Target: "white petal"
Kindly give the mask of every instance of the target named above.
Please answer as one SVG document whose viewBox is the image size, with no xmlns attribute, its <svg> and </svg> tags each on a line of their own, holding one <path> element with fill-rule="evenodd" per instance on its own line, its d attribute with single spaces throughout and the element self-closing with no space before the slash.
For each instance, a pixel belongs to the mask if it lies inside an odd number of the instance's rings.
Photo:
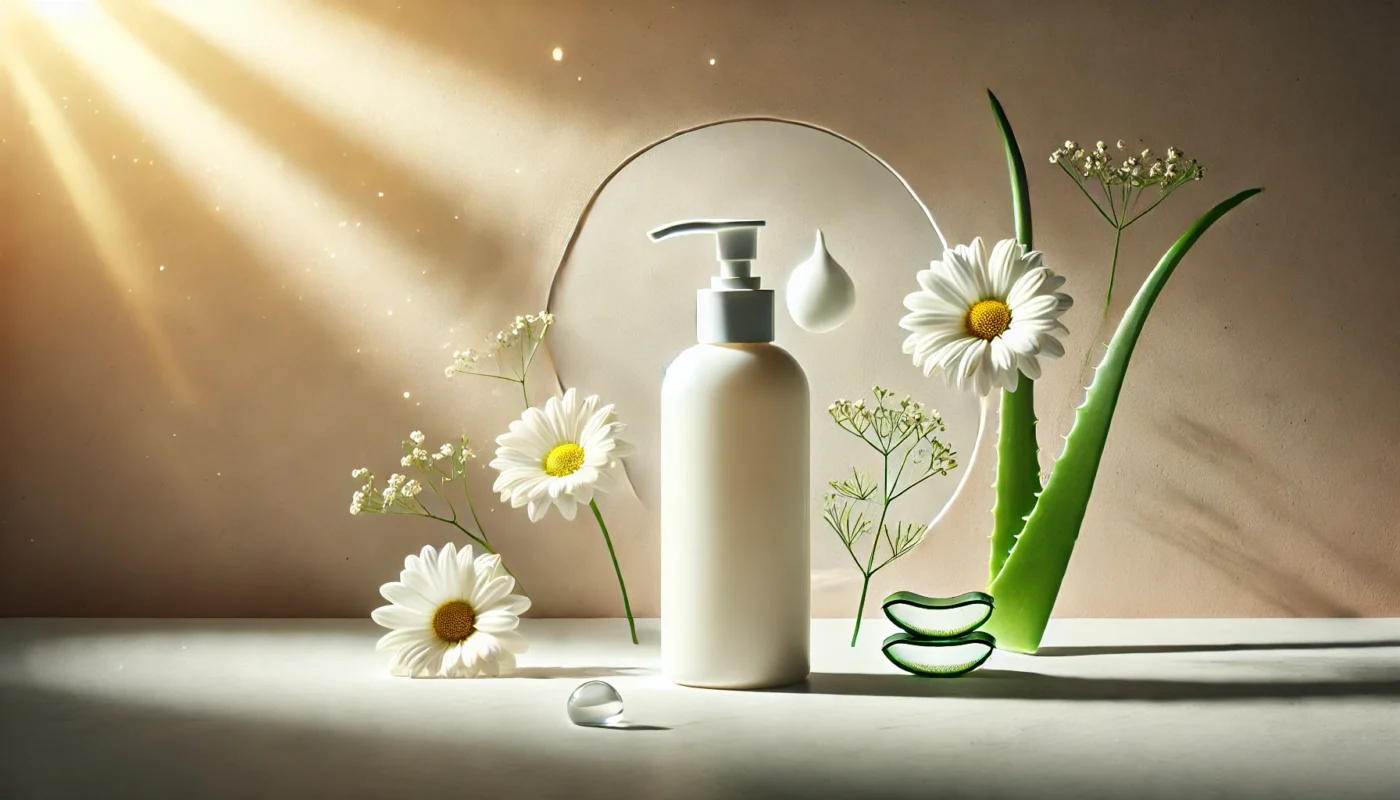
<svg viewBox="0 0 1400 800">
<path fill-rule="evenodd" d="M 1018 277 L 1020 246 L 1014 239 L 1002 239 L 994 246 L 988 262 L 988 282 L 991 295 L 998 298 L 1007 298 L 1013 285 Z"/>
<path fill-rule="evenodd" d="M 494 611 L 499 611 L 517 616 L 524 613 L 531 607 L 532 601 L 526 596 L 515 594 L 509 594 L 489 606 L 478 606 L 479 613 L 486 613 Z"/>
<path fill-rule="evenodd" d="M 1032 355 L 1019 354 L 1017 359 L 1020 372 L 1024 373 L 1026 377 L 1032 380 L 1038 380 L 1041 376 L 1041 368 L 1038 360 L 1036 356 Z"/>
<path fill-rule="evenodd" d="M 514 580 L 506 576 L 499 576 L 491 580 L 472 599 L 472 606 L 483 608 L 488 607 L 505 597 L 514 587 Z"/>
<path fill-rule="evenodd" d="M 962 330 L 966 314 L 949 311 L 914 311 L 900 318 L 899 325 L 902 329 L 910 331 L 928 332 L 947 329 Z"/>
<path fill-rule="evenodd" d="M 433 651 L 439 649 L 439 643 L 434 639 L 433 641 L 409 646 L 399 651 L 394 655 L 391 670 L 397 674 L 403 674 L 413 677 L 418 677 L 419 668 L 425 658 Z"/>
<path fill-rule="evenodd" d="M 381 595 L 392 604 L 404 607 L 425 614 L 432 614 L 436 609 L 437 603 L 427 599 L 424 595 L 402 582 L 393 582 L 384 584 L 380 588 Z"/>
<path fill-rule="evenodd" d="M 998 337 L 990 342 L 990 360 L 995 372 L 995 377 L 1000 386 L 1008 391 L 1015 391 L 1018 382 L 1015 353 Z"/>
<path fill-rule="evenodd" d="M 414 568 L 403 570 L 400 574 L 400 581 L 430 602 L 434 604 L 434 609 L 443 599 L 434 585 L 425 575 L 422 570 L 421 561 L 414 555 Z"/>
<path fill-rule="evenodd" d="M 545 515 L 551 504 L 546 501 L 529 501 L 527 510 L 528 516 L 531 522 L 539 522 Z"/>
<path fill-rule="evenodd" d="M 963 260 L 949 259 L 944 261 L 949 267 L 942 273 L 936 273 L 929 279 L 938 289 L 936 295 L 946 302 L 960 308 L 969 308 L 980 300 L 980 292 L 976 281 Z"/>
<path fill-rule="evenodd" d="M 373 621 L 385 628 L 414 628 L 423 627 L 429 621 L 423 613 L 401 606 L 391 605 L 377 608 L 370 614 Z"/>
<path fill-rule="evenodd" d="M 472 557 L 472 547 L 466 546 L 459 554 L 457 562 L 458 581 L 455 588 L 457 596 L 467 598 L 472 598 L 477 580 L 476 567 L 477 559 Z"/>
<path fill-rule="evenodd" d="M 1046 295 L 1038 295 L 1027 300 L 1016 306 L 1012 306 L 1012 320 L 1031 318 L 1050 318 L 1055 314 L 1057 307 L 1057 300 L 1054 296 Z"/>
<path fill-rule="evenodd" d="M 438 562 L 438 579 L 444 595 L 450 595 L 455 594 L 461 584 L 458 575 L 457 553 L 454 543 L 448 542 L 439 553 Z"/>
<path fill-rule="evenodd" d="M 1013 325 L 1007 330 L 1000 337 L 1013 352 L 1025 355 L 1035 355 L 1040 351 L 1037 337 L 1032 335 L 1023 329 Z"/>
<path fill-rule="evenodd" d="M 1028 272 L 1015 282 L 1006 295 L 1007 304 L 1014 310 L 1033 297 L 1040 293 L 1044 283 L 1050 274 L 1049 270 L 1044 268 Z"/>
<path fill-rule="evenodd" d="M 961 264 L 966 278 L 971 281 L 974 296 L 977 301 L 991 296 L 991 287 L 987 272 L 987 265 L 988 261 L 987 252 L 981 237 L 976 237 L 966 251 L 967 255 Z"/>
<path fill-rule="evenodd" d="M 438 644 L 414 653 L 409 662 L 411 668 L 417 677 L 440 677 L 442 664 L 446 646 Z"/>
<path fill-rule="evenodd" d="M 519 626 L 520 620 L 518 616 L 500 611 L 493 611 L 477 615 L 476 628 L 481 631 L 494 634 L 514 630 Z"/>
<path fill-rule="evenodd" d="M 440 670 L 445 673 L 450 673 L 461 663 L 462 647 L 462 643 L 453 643 L 448 645 L 443 649 L 442 662 Z"/>
<path fill-rule="evenodd" d="M 499 648 L 505 651 L 516 654 L 521 654 L 528 652 L 529 646 L 527 641 L 523 635 L 517 630 L 513 630 L 493 635 Z"/>
<path fill-rule="evenodd" d="M 390 631 L 380 638 L 376 645 L 376 650 L 383 652 L 392 650 L 396 651 L 417 645 L 424 645 L 433 641 L 434 637 L 428 628 L 403 628 Z"/>
</svg>

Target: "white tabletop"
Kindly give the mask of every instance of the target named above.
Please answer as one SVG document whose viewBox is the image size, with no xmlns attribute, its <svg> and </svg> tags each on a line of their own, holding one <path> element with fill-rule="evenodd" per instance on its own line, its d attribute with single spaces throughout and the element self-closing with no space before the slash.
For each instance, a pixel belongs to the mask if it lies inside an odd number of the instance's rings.
<svg viewBox="0 0 1400 800">
<path fill-rule="evenodd" d="M 0 797 L 443 797 L 1065 797 L 1206 798 L 1400 797 L 1400 620 L 1056 620 L 1038 657 L 997 653 L 979 672 L 954 680 L 915 679 L 899 673 L 880 656 L 877 643 L 892 629 L 882 620 L 868 620 L 858 649 L 847 648 L 850 621 L 814 622 L 813 675 L 805 685 L 772 692 L 720 692 L 676 687 L 659 675 L 656 621 L 642 621 L 643 646 L 629 644 L 618 620 L 526 620 L 523 629 L 533 646 L 513 679 L 420 682 L 388 676 L 373 646 L 379 628 L 359 620 L 3 620 L 0 630 Z M 623 695 L 631 730 L 585 729 L 567 722 L 564 701 L 577 684 L 592 677 L 611 681 Z"/>
</svg>

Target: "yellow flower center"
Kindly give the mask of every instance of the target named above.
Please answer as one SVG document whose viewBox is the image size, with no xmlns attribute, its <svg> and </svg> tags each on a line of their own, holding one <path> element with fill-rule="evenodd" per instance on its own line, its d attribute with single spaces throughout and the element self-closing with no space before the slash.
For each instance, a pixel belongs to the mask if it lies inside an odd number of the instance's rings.
<svg viewBox="0 0 1400 800">
<path fill-rule="evenodd" d="M 1011 310 L 1004 302 L 997 300 L 983 300 L 973 305 L 966 315 L 965 326 L 969 334 L 978 338 L 989 341 L 1000 335 L 1008 329 L 1011 319 Z"/>
<path fill-rule="evenodd" d="M 466 640 L 472 636 L 475 631 L 476 613 L 472 606 L 465 601 L 455 600 L 444 604 L 437 609 L 433 617 L 431 626 L 436 636 L 442 641 L 454 644 Z"/>
<path fill-rule="evenodd" d="M 573 474 L 583 466 L 585 461 L 585 450 L 577 444 L 571 443 L 564 443 L 555 447 L 546 455 L 543 465 L 545 473 L 554 477 L 563 477 Z"/>
</svg>

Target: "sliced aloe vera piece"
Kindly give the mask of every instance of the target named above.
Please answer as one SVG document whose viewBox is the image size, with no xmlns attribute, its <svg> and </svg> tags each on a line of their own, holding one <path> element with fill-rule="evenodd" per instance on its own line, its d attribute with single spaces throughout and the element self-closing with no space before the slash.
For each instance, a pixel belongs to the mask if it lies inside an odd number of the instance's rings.
<svg viewBox="0 0 1400 800">
<path fill-rule="evenodd" d="M 882 606 L 885 614 L 893 623 L 905 631 L 918 636 L 943 638 L 960 636 L 978 628 L 992 615 L 994 598 L 986 593 L 975 591 L 948 598 L 930 597 L 907 591 L 899 591 L 888 596 Z"/>
<path fill-rule="evenodd" d="M 974 631 L 959 637 L 936 639 L 923 638 L 907 633 L 894 634 L 885 639 L 882 645 L 882 651 L 889 660 L 901 669 L 921 677 L 956 677 L 970 672 L 983 664 L 995 648 L 995 637 L 982 631 Z"/>
</svg>

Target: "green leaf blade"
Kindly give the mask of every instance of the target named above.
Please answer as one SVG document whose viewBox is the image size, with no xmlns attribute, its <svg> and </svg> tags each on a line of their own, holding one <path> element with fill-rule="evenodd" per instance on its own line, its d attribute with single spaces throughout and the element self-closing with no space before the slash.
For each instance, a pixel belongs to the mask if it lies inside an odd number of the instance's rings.
<svg viewBox="0 0 1400 800">
<path fill-rule="evenodd" d="M 1148 315 L 1170 276 L 1197 240 L 1221 217 L 1263 189 L 1248 189 L 1220 203 L 1191 226 L 1158 263 L 1133 300 L 1111 342 L 1067 438 L 1065 449 L 1001 572 L 992 581 L 987 589 L 997 600 L 997 607 L 985 628 L 996 636 L 1003 649 L 1026 653 L 1036 652 L 1060 588 L 1087 508 L 1129 362 Z"/>
<path fill-rule="evenodd" d="M 1001 397 L 996 490 L 989 561 L 989 582 L 997 577 L 1023 528 L 1041 490 L 1033 381 L 1021 374 L 1016 392 L 1003 391 Z M 1023 159 L 1012 127 L 996 95 L 988 90 L 989 101 L 1003 141 L 1008 168 L 1017 240 L 1028 250 L 1033 247 L 1033 234 L 1028 179 Z"/>
<path fill-rule="evenodd" d="M 1016 228 L 1017 240 L 1029 250 L 1033 245 L 1033 232 L 1027 172 L 1013 130 L 1001 105 L 994 93 L 988 90 L 988 96 L 994 116 L 1003 139 L 1010 179 L 1010 185 Z"/>
</svg>

